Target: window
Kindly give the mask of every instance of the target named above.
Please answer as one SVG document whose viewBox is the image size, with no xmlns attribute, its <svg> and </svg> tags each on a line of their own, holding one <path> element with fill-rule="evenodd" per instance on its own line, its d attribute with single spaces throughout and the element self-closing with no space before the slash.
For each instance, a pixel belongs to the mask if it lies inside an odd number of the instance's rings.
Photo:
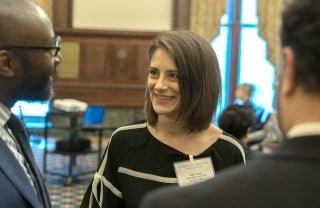
<svg viewBox="0 0 320 208">
<path fill-rule="evenodd" d="M 23 120 L 27 128 L 43 128 L 44 126 L 45 117 L 49 109 L 49 101 L 39 102 L 30 102 L 24 101 L 20 100 L 22 101 L 17 101 L 13 107 L 11 109 L 12 113 L 13 113 L 21 119 Z"/>
<path fill-rule="evenodd" d="M 218 109 L 217 114 L 227 105 L 232 102 L 234 90 L 238 84 L 246 82 L 254 84 L 257 87 L 253 99 L 255 103 L 263 107 L 268 112 L 273 112 L 273 102 L 274 90 L 273 85 L 275 78 L 275 68 L 267 59 L 267 53 L 266 42 L 259 36 L 258 31 L 257 0 L 228 0 L 227 12 L 223 16 L 221 19 L 221 25 L 220 34 L 213 40 L 212 45 L 217 54 L 221 70 L 222 84 L 222 93 L 221 104 Z"/>
</svg>

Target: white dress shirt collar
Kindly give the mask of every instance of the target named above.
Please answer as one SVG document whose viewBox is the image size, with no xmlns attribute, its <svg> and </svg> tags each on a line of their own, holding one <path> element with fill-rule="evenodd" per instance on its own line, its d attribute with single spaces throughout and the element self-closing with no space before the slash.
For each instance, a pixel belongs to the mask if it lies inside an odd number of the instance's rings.
<svg viewBox="0 0 320 208">
<path fill-rule="evenodd" d="M 9 120 L 10 116 L 11 113 L 9 109 L 1 103 L 0 104 L 0 126 L 4 126 L 8 120 Z"/>
<path fill-rule="evenodd" d="M 287 134 L 287 138 L 291 139 L 292 138 L 303 136 L 318 135 L 320 135 L 320 122 L 310 122 L 308 123 L 304 123 L 293 126 L 288 132 Z"/>
</svg>

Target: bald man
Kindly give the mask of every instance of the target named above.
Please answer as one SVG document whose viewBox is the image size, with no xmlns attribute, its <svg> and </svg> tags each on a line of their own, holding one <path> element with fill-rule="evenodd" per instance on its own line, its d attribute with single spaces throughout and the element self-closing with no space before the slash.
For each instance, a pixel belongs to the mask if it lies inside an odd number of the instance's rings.
<svg viewBox="0 0 320 208">
<path fill-rule="evenodd" d="M 0 106 L 0 207 L 13 208 L 34 207 L 38 208 L 43 207 L 51 207 L 50 199 L 40 172 L 37 167 L 28 140 L 28 135 L 23 124 L 9 111 L 17 100 L 37 101 L 42 101 L 50 99 L 53 95 L 52 82 L 52 76 L 56 71 L 57 67 L 60 62 L 61 58 L 59 51 L 60 47 L 60 38 L 54 34 L 52 23 L 43 10 L 30 1 L 24 0 L 0 0 Z"/>
</svg>

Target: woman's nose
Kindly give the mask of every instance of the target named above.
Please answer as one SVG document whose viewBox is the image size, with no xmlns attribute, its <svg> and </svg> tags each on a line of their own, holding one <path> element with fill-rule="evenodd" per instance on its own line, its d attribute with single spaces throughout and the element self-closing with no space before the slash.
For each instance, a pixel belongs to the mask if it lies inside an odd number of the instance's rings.
<svg viewBox="0 0 320 208">
<path fill-rule="evenodd" d="M 166 80 L 164 77 L 160 76 L 156 83 L 155 88 L 158 89 L 166 89 L 167 85 Z"/>
</svg>

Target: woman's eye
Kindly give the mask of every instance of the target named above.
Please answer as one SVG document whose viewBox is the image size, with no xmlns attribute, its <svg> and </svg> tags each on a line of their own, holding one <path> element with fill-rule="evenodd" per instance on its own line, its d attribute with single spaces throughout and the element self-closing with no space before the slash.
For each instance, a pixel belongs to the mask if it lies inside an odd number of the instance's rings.
<svg viewBox="0 0 320 208">
<path fill-rule="evenodd" d="M 177 73 L 172 73 L 171 72 L 170 77 L 174 79 L 178 79 L 179 78 Z"/>
<path fill-rule="evenodd" d="M 155 71 L 151 69 L 149 70 L 149 74 L 155 74 Z"/>
<path fill-rule="evenodd" d="M 157 75 L 157 71 L 153 69 L 150 69 L 149 71 L 149 75 L 152 76 L 153 76 Z"/>
</svg>

